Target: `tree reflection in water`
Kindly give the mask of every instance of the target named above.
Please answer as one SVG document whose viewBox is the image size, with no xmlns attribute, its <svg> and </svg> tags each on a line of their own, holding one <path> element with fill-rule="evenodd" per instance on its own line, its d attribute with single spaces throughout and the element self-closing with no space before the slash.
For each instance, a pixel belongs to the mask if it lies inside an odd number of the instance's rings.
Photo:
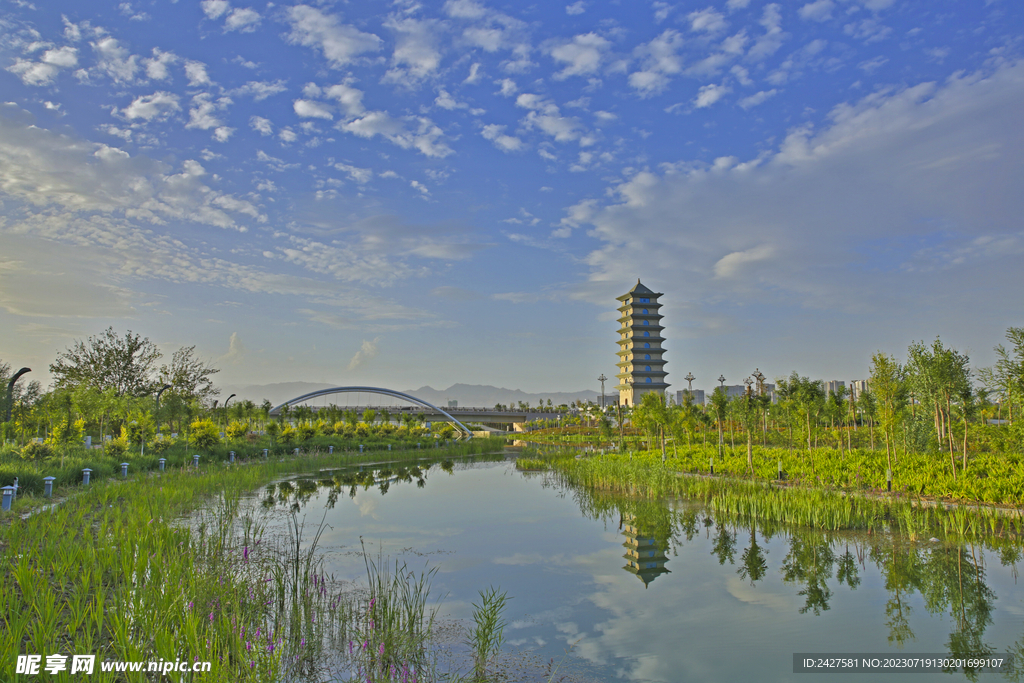
<svg viewBox="0 0 1024 683">
<path fill-rule="evenodd" d="M 1020 539 L 993 537 L 982 546 L 975 542 L 919 542 L 888 533 L 849 534 L 783 527 L 771 523 L 741 522 L 677 501 L 674 508 L 657 501 L 629 499 L 577 488 L 568 490 L 586 517 L 609 520 L 627 514 L 637 528 L 656 538 L 676 555 L 699 534 L 702 525 L 719 565 L 734 564 L 739 559 L 737 574 L 754 586 L 771 572 L 766 544 L 775 537 L 785 537 L 788 551 L 776 569 L 785 583 L 793 585 L 805 602 L 798 612 L 818 616 L 829 610 L 834 591 L 842 586 L 855 591 L 861 583 L 861 573 L 869 561 L 880 571 L 888 597 L 884 610 L 889 643 L 901 648 L 915 640 L 910 599 L 919 594 L 929 614 L 949 616 L 953 627 L 946 644 L 947 654 L 966 657 L 994 653 L 984 635 L 991 622 L 996 596 L 987 583 L 984 550 L 990 550 L 988 557 L 998 556 L 1002 565 L 1012 567 L 1016 578 L 1016 563 L 1024 557 Z M 741 535 L 745 540 L 741 551 L 737 544 Z M 1024 637 L 1017 646 L 1024 655 Z"/>
</svg>

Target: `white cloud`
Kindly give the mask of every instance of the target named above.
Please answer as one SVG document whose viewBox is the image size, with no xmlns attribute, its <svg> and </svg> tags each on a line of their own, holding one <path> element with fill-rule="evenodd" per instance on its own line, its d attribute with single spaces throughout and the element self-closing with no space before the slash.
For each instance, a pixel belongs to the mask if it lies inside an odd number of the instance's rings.
<svg viewBox="0 0 1024 683">
<path fill-rule="evenodd" d="M 118 8 L 123 15 L 127 17 L 132 21 L 147 21 L 152 17 L 144 12 L 136 12 L 132 7 L 131 2 L 123 2 L 119 4 Z"/>
<path fill-rule="evenodd" d="M 244 229 L 230 213 L 237 213 L 257 217 L 262 216 L 251 204 L 220 192 L 204 183 L 206 172 L 198 162 L 189 159 L 182 163 L 180 172 L 176 173 L 167 165 L 139 156 L 134 157 L 119 149 L 55 134 L 43 129 L 16 123 L 0 116 L 0 192 L 55 217 L 55 224 L 81 212 L 158 225 L 172 220 L 193 222 L 239 230 Z"/>
<path fill-rule="evenodd" d="M 557 61 L 566 65 L 563 69 L 555 74 L 554 78 L 561 80 L 573 76 L 586 76 L 597 72 L 601 64 L 603 53 L 612 45 L 609 41 L 594 32 L 577 35 L 570 41 L 554 47 L 550 51 L 551 56 Z"/>
<path fill-rule="evenodd" d="M 788 37 L 781 27 L 781 9 L 777 3 L 771 3 L 764 7 L 760 23 L 765 30 L 764 34 L 755 40 L 754 44 L 747 53 L 748 59 L 755 62 L 761 62 L 776 52 Z"/>
<path fill-rule="evenodd" d="M 214 130 L 213 137 L 217 142 L 226 142 L 231 136 L 235 132 L 234 128 L 223 126 L 219 126 Z"/>
<path fill-rule="evenodd" d="M 136 55 L 132 55 L 114 38 L 106 36 L 90 44 L 97 56 L 97 68 L 108 75 L 116 84 L 132 83 L 139 68 Z"/>
<path fill-rule="evenodd" d="M 131 121 L 140 119 L 147 122 L 154 120 L 160 120 L 181 109 L 177 94 L 161 91 L 150 95 L 138 97 L 120 113 L 123 118 Z"/>
<path fill-rule="evenodd" d="M 714 264 L 713 269 L 714 275 L 719 278 L 732 277 L 740 273 L 744 266 L 769 259 L 775 255 L 775 249 L 770 245 L 760 245 L 746 250 L 729 253 Z"/>
<path fill-rule="evenodd" d="M 695 108 L 705 108 L 710 106 L 717 102 L 725 95 L 732 91 L 729 87 L 724 85 L 708 84 L 700 88 L 694 102 Z"/>
<path fill-rule="evenodd" d="M 434 99 L 434 104 L 442 109 L 451 110 L 468 108 L 467 104 L 456 100 L 443 88 L 438 89 L 438 96 Z"/>
<path fill-rule="evenodd" d="M 728 24 L 723 15 L 709 6 L 707 9 L 692 12 L 687 15 L 691 27 L 691 31 L 696 32 L 702 32 L 710 34 L 718 33 L 726 29 Z"/>
<path fill-rule="evenodd" d="M 222 97 L 215 101 L 206 93 L 202 93 L 193 97 L 189 113 L 190 119 L 185 128 L 205 130 L 219 127 L 223 124 L 217 117 L 215 112 L 226 109 L 231 103 L 230 98 Z"/>
<path fill-rule="evenodd" d="M 484 17 L 487 13 L 487 9 L 473 0 L 448 0 L 444 6 L 444 10 L 448 16 L 455 18 L 468 19 L 479 19 Z"/>
<path fill-rule="evenodd" d="M 482 79 L 481 64 L 475 61 L 470 67 L 470 71 L 463 83 L 466 84 L 476 84 Z"/>
<path fill-rule="evenodd" d="M 206 70 L 206 65 L 201 62 L 190 60 L 185 62 L 185 70 L 190 86 L 195 87 L 212 84 L 212 82 Z"/>
<path fill-rule="evenodd" d="M 804 5 L 798 10 L 798 14 L 802 19 L 819 22 L 823 22 L 832 18 L 832 11 L 835 7 L 834 0 L 817 0 Z"/>
<path fill-rule="evenodd" d="M 334 118 L 330 107 L 322 103 L 309 100 L 299 99 L 294 101 L 293 106 L 294 112 L 299 116 L 305 118 L 317 118 L 331 120 Z"/>
<path fill-rule="evenodd" d="M 40 86 L 51 84 L 61 69 L 74 67 L 78 65 L 77 49 L 72 47 L 62 47 L 45 51 L 38 62 L 20 59 L 16 60 L 15 64 L 6 69 L 19 76 L 26 85 Z"/>
<path fill-rule="evenodd" d="M 373 173 L 371 169 L 357 167 L 340 163 L 335 163 L 333 167 L 343 172 L 352 180 L 360 184 L 364 184 L 370 181 L 373 177 Z"/>
<path fill-rule="evenodd" d="M 779 91 L 776 89 L 772 89 L 767 91 L 761 91 L 742 99 L 739 102 L 739 106 L 745 110 L 749 109 L 762 103 L 768 99 L 775 96 Z"/>
<path fill-rule="evenodd" d="M 229 11 L 230 7 L 228 0 L 203 0 L 201 3 L 201 7 L 208 18 L 212 19 L 216 19 Z"/>
<path fill-rule="evenodd" d="M 378 135 L 405 149 L 414 149 L 429 157 L 442 158 L 454 153 L 442 139 L 443 131 L 426 117 L 410 117 L 408 121 L 417 123 L 416 131 L 408 130 L 403 121 L 392 118 L 386 111 L 372 111 L 359 118 L 339 124 L 340 129 L 360 137 L 370 139 Z"/>
<path fill-rule="evenodd" d="M 517 93 L 518 92 L 518 88 L 516 84 L 513 80 L 507 78 L 497 82 L 501 86 L 499 92 L 502 96 L 509 97 Z"/>
<path fill-rule="evenodd" d="M 643 60 L 641 70 L 630 74 L 628 83 L 644 97 L 659 93 L 670 83 L 670 76 L 680 73 L 682 69 L 682 59 L 678 53 L 685 41 L 678 31 L 668 29 L 649 42 L 638 46 L 634 51 L 634 55 Z"/>
<path fill-rule="evenodd" d="M 660 174 L 642 171 L 611 188 L 615 201 L 604 200 L 573 223 L 593 226 L 589 233 L 605 245 L 588 256 L 594 283 L 627 280 L 633 272 L 643 272 L 663 290 L 685 291 L 694 311 L 717 309 L 721 302 L 748 310 L 754 304 L 778 303 L 799 310 L 846 312 L 872 310 L 920 311 L 918 325 L 934 306 L 953 304 L 949 316 L 976 319 L 976 308 L 994 284 L 1020 283 L 1018 259 L 1024 248 L 1019 218 L 1024 209 L 1024 198 L 1011 181 L 1024 173 L 1024 132 L 1016 121 L 1024 104 L 1024 62 L 987 74 L 959 75 L 940 85 L 932 83 L 870 94 L 859 101 L 834 107 L 820 131 L 807 126 L 792 130 L 778 147 L 747 161 L 723 157 L 707 168 L 695 163 L 675 166 Z M 907 278 L 905 273 L 922 273 L 936 271 L 934 279 Z M 797 313 L 778 323 L 797 322 L 805 314 Z M 906 333 L 906 320 L 888 320 Z"/>
<path fill-rule="evenodd" d="M 249 8 L 241 8 L 232 10 L 225 21 L 225 31 L 253 32 L 261 22 L 262 16 L 257 12 Z"/>
<path fill-rule="evenodd" d="M 750 0 L 728 0 L 726 4 L 728 9 L 731 11 L 735 11 L 737 10 L 746 8 L 749 4 Z"/>
<path fill-rule="evenodd" d="M 882 24 L 876 17 L 872 17 L 856 22 L 852 22 L 844 26 L 844 33 L 862 41 L 867 44 L 883 41 L 890 36 L 892 32 L 891 28 Z"/>
<path fill-rule="evenodd" d="M 372 340 L 363 340 L 360 348 L 351 359 L 347 367 L 349 371 L 354 370 L 365 364 L 379 355 L 379 343 L 381 338 L 378 337 Z"/>
<path fill-rule="evenodd" d="M 308 47 L 319 49 L 332 68 L 339 69 L 350 63 L 361 53 L 380 51 L 382 42 L 376 35 L 362 32 L 349 25 L 341 24 L 337 16 L 327 14 L 316 8 L 305 5 L 297 5 L 288 9 L 287 13 L 292 29 L 288 36 L 290 42 Z"/>
<path fill-rule="evenodd" d="M 392 16 L 384 24 L 397 34 L 396 46 L 392 58 L 392 67 L 385 75 L 383 80 L 412 88 L 422 80 L 433 75 L 440 65 L 441 55 L 437 47 L 441 26 L 439 22 L 432 20 L 419 20 L 407 17 L 402 19 Z"/>
<path fill-rule="evenodd" d="M 166 80 L 170 78 L 170 74 L 168 66 L 176 62 L 179 58 L 174 53 L 162 51 L 156 47 L 152 49 L 153 58 L 147 58 L 142 60 L 146 71 L 147 78 L 155 80 Z"/>
<path fill-rule="evenodd" d="M 504 152 L 514 152 L 522 150 L 524 146 L 522 140 L 516 137 L 507 135 L 503 133 L 506 126 L 494 124 L 482 126 L 481 135 L 486 139 L 492 141 L 495 146 Z"/>
<path fill-rule="evenodd" d="M 329 87 L 325 91 L 326 96 L 335 100 L 341 105 L 348 117 L 355 117 L 361 115 L 366 111 L 362 103 L 363 92 L 344 83 L 340 83 Z"/>
<path fill-rule="evenodd" d="M 263 81 L 251 81 L 229 92 L 232 95 L 251 95 L 255 101 L 262 101 L 274 95 L 286 91 L 287 88 L 281 79 L 272 83 Z"/>
<path fill-rule="evenodd" d="M 565 10 L 568 15 L 579 15 L 585 13 L 586 9 L 586 3 L 582 0 L 576 0 L 578 1 L 566 6 Z"/>
<path fill-rule="evenodd" d="M 250 119 L 250 126 L 259 133 L 264 136 L 271 135 L 273 130 L 272 122 L 268 119 L 257 116 L 252 116 Z"/>
</svg>

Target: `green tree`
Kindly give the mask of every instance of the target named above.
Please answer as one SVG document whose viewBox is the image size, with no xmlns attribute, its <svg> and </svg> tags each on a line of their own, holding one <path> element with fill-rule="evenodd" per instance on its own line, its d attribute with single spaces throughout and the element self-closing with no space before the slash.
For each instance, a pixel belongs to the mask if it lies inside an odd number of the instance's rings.
<svg viewBox="0 0 1024 683">
<path fill-rule="evenodd" d="M 153 375 L 154 368 L 161 355 L 156 346 L 148 339 L 128 331 L 122 338 L 110 328 L 100 335 L 91 337 L 87 341 L 78 340 L 68 349 L 61 353 L 49 367 L 56 388 L 70 388 L 86 386 L 101 390 L 113 389 L 116 395 L 141 396 L 149 393 L 156 387 Z"/>
<path fill-rule="evenodd" d="M 971 373 L 968 356 L 953 349 L 945 347 L 937 337 L 930 348 L 919 342 L 912 344 L 908 351 L 908 366 L 911 383 L 917 388 L 915 392 L 932 408 L 938 444 L 940 451 L 947 444 L 954 480 L 956 480 L 955 446 L 952 430 L 952 408 L 955 397 L 971 391 Z"/>
<path fill-rule="evenodd" d="M 211 376 L 220 371 L 207 362 L 198 358 L 195 352 L 195 345 L 181 348 L 172 355 L 171 362 L 160 367 L 159 376 L 161 385 L 171 385 L 169 391 L 181 396 L 184 400 L 196 399 L 205 404 L 220 393 L 218 389 L 214 387 Z"/>
<path fill-rule="evenodd" d="M 879 351 L 872 358 L 869 383 L 873 394 L 877 402 L 877 411 L 886 447 L 887 464 L 890 471 L 893 470 L 895 451 L 895 428 L 902 420 L 907 398 L 906 373 L 904 368 L 892 357 Z"/>
<path fill-rule="evenodd" d="M 821 381 L 802 377 L 794 370 L 786 381 L 782 381 L 787 399 L 792 402 L 792 409 L 800 415 L 806 433 L 808 454 L 812 453 L 814 435 L 818 418 L 825 406 L 825 391 Z"/>
<path fill-rule="evenodd" d="M 1005 336 L 1011 345 L 1009 350 L 1001 344 L 994 347 L 997 358 L 995 365 L 980 371 L 979 376 L 985 386 L 997 396 L 999 402 L 997 416 L 1001 419 L 1002 406 L 1006 405 L 1008 409 L 1008 421 L 1013 424 L 1013 405 L 1024 397 L 1024 327 L 1009 327 Z"/>
<path fill-rule="evenodd" d="M 720 456 L 723 446 L 723 425 L 727 414 L 729 403 L 729 398 L 724 387 L 720 386 L 715 389 L 711 396 L 710 407 L 717 423 L 719 438 L 718 442 Z"/>
<path fill-rule="evenodd" d="M 637 428 L 648 433 L 652 438 L 656 435 L 660 435 L 660 440 L 663 463 L 666 459 L 665 444 L 665 429 L 670 419 L 664 393 L 651 391 L 643 395 L 640 403 L 634 411 L 632 421 Z"/>
</svg>

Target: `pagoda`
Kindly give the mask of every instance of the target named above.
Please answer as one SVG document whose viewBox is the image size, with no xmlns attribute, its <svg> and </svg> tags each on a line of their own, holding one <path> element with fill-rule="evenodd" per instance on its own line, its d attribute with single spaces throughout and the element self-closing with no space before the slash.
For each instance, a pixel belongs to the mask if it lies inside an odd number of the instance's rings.
<svg viewBox="0 0 1024 683">
<path fill-rule="evenodd" d="M 666 377 L 662 331 L 659 297 L 664 294 L 654 292 L 642 284 L 638 278 L 636 285 L 627 293 L 616 298 L 621 304 L 619 308 L 618 371 L 619 404 L 627 406 L 638 404 L 643 394 L 653 392 L 664 393 L 670 385 L 664 381 Z"/>
<path fill-rule="evenodd" d="M 665 566 L 668 560 L 666 553 L 666 545 L 640 527 L 638 521 L 634 515 L 624 514 L 619 526 L 625 525 L 622 534 L 627 538 L 623 545 L 626 551 L 623 557 L 627 562 L 623 569 L 637 576 L 643 583 L 646 588 L 657 576 L 671 572 Z"/>
</svg>

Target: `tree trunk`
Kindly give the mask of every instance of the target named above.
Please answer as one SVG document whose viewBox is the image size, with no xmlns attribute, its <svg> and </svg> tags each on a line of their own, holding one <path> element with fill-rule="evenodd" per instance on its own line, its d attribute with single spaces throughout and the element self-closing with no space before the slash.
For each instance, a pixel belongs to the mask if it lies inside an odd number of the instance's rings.
<svg viewBox="0 0 1024 683">
<path fill-rule="evenodd" d="M 748 469 L 752 477 L 753 475 L 752 450 L 752 434 L 750 428 L 747 431 L 747 457 Z"/>
<path fill-rule="evenodd" d="M 968 423 L 966 415 L 966 409 L 965 407 L 964 426 L 964 433 L 962 453 L 962 471 L 966 473 L 967 461 L 967 453 L 968 431 Z"/>
</svg>

